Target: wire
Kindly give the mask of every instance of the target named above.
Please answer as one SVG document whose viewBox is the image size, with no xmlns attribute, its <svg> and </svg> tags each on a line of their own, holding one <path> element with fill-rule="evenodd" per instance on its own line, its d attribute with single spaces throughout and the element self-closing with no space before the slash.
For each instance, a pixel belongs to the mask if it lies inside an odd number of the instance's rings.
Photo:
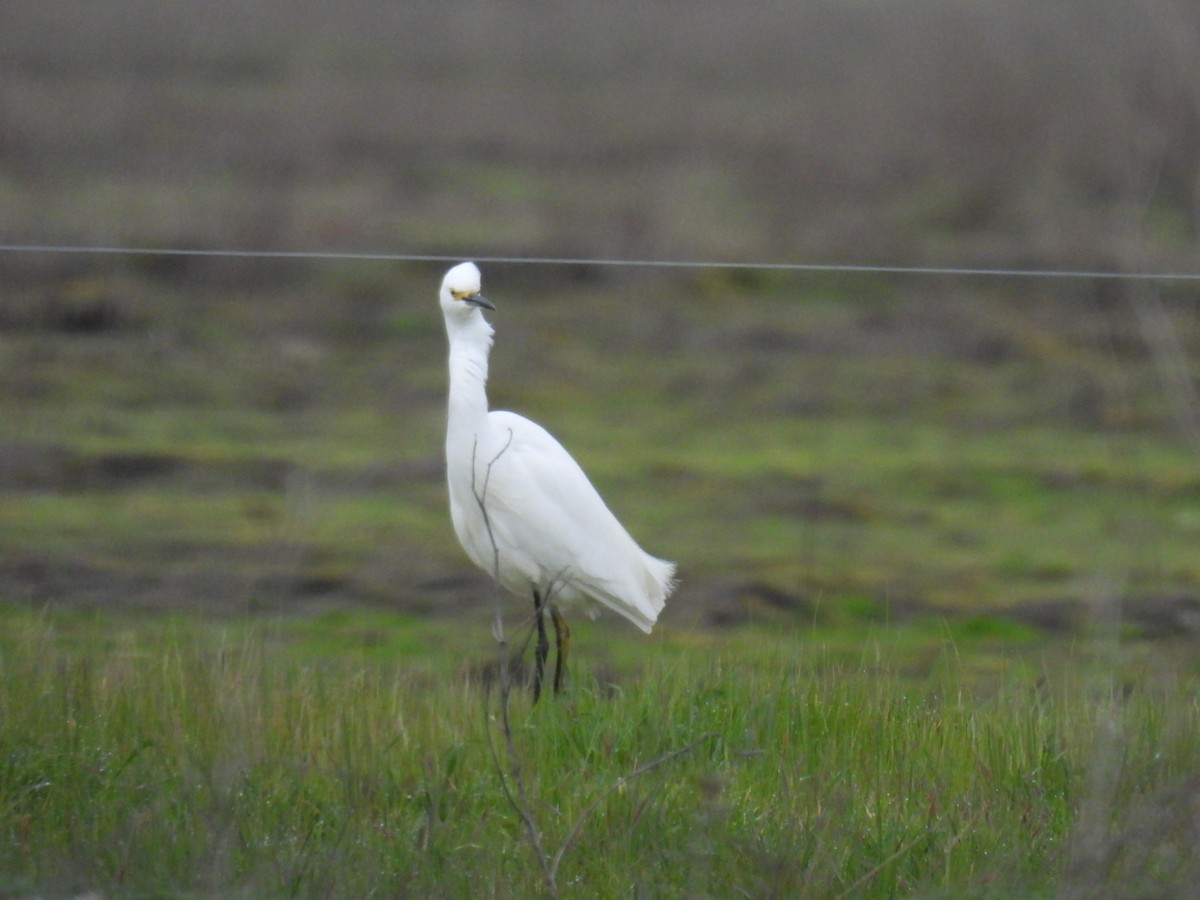
<svg viewBox="0 0 1200 900">
<path fill-rule="evenodd" d="M 707 269 L 741 269 L 835 273 L 983 277 L 1075 279 L 1102 279 L 1140 281 L 1200 281 L 1200 273 L 1054 269 L 980 268 L 965 266 L 919 266 L 819 263 L 747 262 L 712 260 L 664 260 L 563 257 L 455 256 L 437 254 L 216 249 L 96 246 L 0 244 L 0 253 L 247 258 L 335 261 L 442 262 L 456 262 L 466 259 L 492 264 L 573 265 L 652 268 Z"/>
</svg>

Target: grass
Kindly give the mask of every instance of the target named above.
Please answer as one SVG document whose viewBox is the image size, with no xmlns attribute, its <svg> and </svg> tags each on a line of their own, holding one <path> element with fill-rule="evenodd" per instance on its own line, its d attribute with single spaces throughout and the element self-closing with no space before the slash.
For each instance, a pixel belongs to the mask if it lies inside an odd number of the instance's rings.
<svg viewBox="0 0 1200 900">
<path fill-rule="evenodd" d="M 1151 357 L 1095 336 L 1127 330 L 1126 314 L 1061 297 L 1028 299 L 1007 289 L 929 299 L 896 281 L 780 275 L 759 279 L 717 272 L 654 284 L 651 304 L 606 283 L 525 283 L 527 269 L 495 267 L 497 343 L 490 386 L 494 406 L 515 408 L 548 426 L 583 464 L 612 506 L 653 552 L 684 563 L 681 614 L 702 622 L 711 596 L 704 586 L 724 580 L 758 584 L 832 609 L 860 597 L 972 614 L 1085 598 L 1096 575 L 1123 577 L 1129 599 L 1194 596 L 1200 580 L 1195 547 L 1200 496 L 1193 450 L 1175 435 Z M 0 446 L 5 554 L 0 567 L 92 568 L 112 603 L 128 601 L 128 581 L 173 571 L 180 580 L 162 595 L 192 608 L 245 606 L 260 583 L 322 584 L 346 603 L 369 597 L 434 608 L 463 601 L 451 588 L 432 601 L 426 587 L 465 567 L 447 523 L 440 457 L 444 412 L 444 337 L 424 272 L 380 264 L 288 269 L 289 283 L 267 287 L 273 268 L 248 264 L 239 289 L 114 266 L 112 272 L 22 282 L 0 350 L 13 381 L 0 402 L 9 441 Z M 116 297 L 117 325 L 88 334 L 64 327 L 43 295 L 75 297 L 85 311 L 94 295 Z M 1187 347 L 1195 340 L 1186 296 L 1166 307 Z"/>
<path fill-rule="evenodd" d="M 524 269 L 497 267 L 493 398 L 547 424 L 583 463 L 613 507 L 652 551 L 682 562 L 684 585 L 665 622 L 677 627 L 707 624 L 710 607 L 732 599 L 747 618 L 791 628 L 894 620 L 904 608 L 984 622 L 1031 604 L 1089 599 L 1098 578 L 1121 582 L 1130 608 L 1147 596 L 1194 597 L 1200 577 L 1195 550 L 1200 496 L 1193 451 L 1170 430 L 1150 358 L 1091 337 L 1130 325 L 1120 314 L 1064 298 L 1036 303 L 1006 290 L 916 299 L 896 281 L 785 277 L 656 283 L 651 304 L 604 281 L 567 289 L 560 283 L 522 285 Z M 440 456 L 444 382 L 444 338 L 423 272 L 366 264 L 290 272 L 290 283 L 257 291 L 122 270 L 112 273 L 127 324 L 90 334 L 63 330 L 43 309 L 40 294 L 70 293 L 57 277 L 25 283 L 10 327 L 0 331 L 0 352 L 14 378 L 0 402 L 10 443 L 1 446 L 3 570 L 13 575 L 5 599 L 179 610 L 294 609 L 304 614 L 363 602 L 414 611 L 478 609 L 482 582 L 454 581 L 468 570 L 447 523 Z M 1121 371 L 1119 387 L 1102 387 L 1099 413 L 1074 421 L 1061 388 L 1106 367 Z M 1194 341 L 1185 298 L 1171 308 L 1185 341 Z M 764 587 L 790 600 L 792 611 L 752 602 Z M 1135 408 L 1140 417 L 1114 423 L 1101 414 L 1107 405 Z M 246 283 L 265 284 L 274 270 L 253 266 Z M 62 584 L 26 573 L 80 572 Z"/>
<path fill-rule="evenodd" d="M 835 631 L 786 636 L 754 632 L 714 650 L 666 637 L 657 653 L 639 643 L 640 664 L 600 678 L 583 663 L 568 697 L 529 709 L 525 697 L 514 698 L 515 741 L 533 818 L 550 853 L 561 847 L 582 815 L 582 827 L 563 853 L 558 883 L 562 896 L 1049 896 L 1096 876 L 1075 871 L 1082 864 L 1106 865 L 1110 887 L 1171 890 L 1196 857 L 1185 831 L 1127 834 L 1122 824 L 1176 793 L 1188 803 L 1187 777 L 1200 762 L 1195 666 L 1167 671 L 1107 643 L 1064 657 L 1014 643 L 987 668 L 958 653 L 994 636 L 939 637 L 894 628 L 863 638 Z M 429 621 L 343 613 L 310 630 L 287 620 L 200 625 L 186 619 L 144 621 L 108 616 L 34 616 L 7 609 L 1 647 L 0 894 L 95 892 L 108 896 L 537 896 L 545 888 L 490 755 L 485 690 L 462 672 L 457 649 L 429 649 Z M 611 790 L 636 768 L 690 744 L 693 749 Z M 910 662 L 922 654 L 933 662 L 919 671 Z"/>
<path fill-rule="evenodd" d="M 498 278 L 493 397 L 552 426 L 649 549 L 682 561 L 684 582 L 651 640 L 604 622 L 576 626 L 577 680 L 562 703 L 514 704 L 517 751 L 544 847 L 563 856 L 556 883 L 563 896 L 1026 896 L 1182 895 L 1197 864 L 1188 810 L 1196 798 L 1197 670 L 1185 621 L 1200 580 L 1195 552 L 1200 494 L 1193 452 L 1169 430 L 1150 359 L 1089 339 L 1088 328 L 1118 330 L 1118 317 L 1064 300 L 1036 343 L 996 311 L 955 321 L 956 300 L 943 296 L 934 314 L 895 286 L 772 281 L 693 292 L 689 283 L 658 284 L 652 308 L 608 286 L 530 288 Z M 407 304 L 429 286 L 406 271 L 388 300 L 384 271 L 330 272 L 258 293 L 127 275 L 128 325 L 84 335 L 38 318 L 35 284 L 0 341 L 13 382 L 0 401 L 11 443 L 0 446 L 3 599 L 0 627 L 0 895 L 380 896 L 536 895 L 546 888 L 490 753 L 482 673 L 490 657 L 485 579 L 470 580 L 447 521 L 440 459 L 444 339 L 432 303 Z M 1051 633 L 1022 611 L 1066 600 L 1097 610 L 1094 625 Z M 1174 593 L 1182 600 L 1150 627 L 1174 638 L 1138 642 L 1140 599 Z M 1107 366 L 1122 377 L 1074 419 L 1069 391 Z M 1126 628 L 1103 618 L 1107 595 L 1124 606 Z M 1021 301 L 1001 292 L 972 298 L 989 310 Z M 629 774 L 684 747 L 690 750 L 627 782 Z M 720 616 L 743 627 L 706 630 Z M 1108 406 L 1138 411 L 1112 420 Z"/>
</svg>

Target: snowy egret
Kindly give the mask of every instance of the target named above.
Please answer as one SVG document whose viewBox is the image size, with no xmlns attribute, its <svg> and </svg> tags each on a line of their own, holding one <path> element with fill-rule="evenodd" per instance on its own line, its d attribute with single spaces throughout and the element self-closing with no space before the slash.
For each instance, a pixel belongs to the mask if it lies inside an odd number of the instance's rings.
<svg viewBox="0 0 1200 900">
<path fill-rule="evenodd" d="M 481 313 L 496 308 L 481 295 L 481 274 L 475 263 L 465 262 L 451 268 L 444 277 L 439 294 L 449 341 L 449 387 L 446 456 L 451 517 L 456 534 L 470 559 L 518 596 L 532 592 L 538 635 L 535 651 L 534 700 L 538 698 L 549 648 L 543 617 L 548 608 L 556 630 L 555 693 L 561 690 L 570 631 L 558 610 L 581 609 L 593 619 L 602 608 L 613 610 L 648 634 L 673 588 L 675 565 L 645 553 L 609 510 L 578 464 L 554 437 L 537 424 L 513 412 L 489 410 L 485 388 L 493 330 Z"/>
</svg>

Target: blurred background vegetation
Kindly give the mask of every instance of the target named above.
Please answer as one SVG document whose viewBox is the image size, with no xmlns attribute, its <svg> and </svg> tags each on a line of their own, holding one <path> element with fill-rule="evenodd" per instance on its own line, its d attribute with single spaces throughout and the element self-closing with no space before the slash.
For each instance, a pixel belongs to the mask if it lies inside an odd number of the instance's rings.
<svg viewBox="0 0 1200 900">
<path fill-rule="evenodd" d="M 1200 271 L 1200 12 L 1187 2 L 835 0 L 804 4 L 439 2 L 260 2 L 52 4 L 7 0 L 0 29 L 0 242 L 212 249 L 1168 271 Z M 485 265 L 485 291 L 497 304 L 492 400 L 541 420 L 577 457 L 646 548 L 680 561 L 683 586 L 662 620 L 668 628 L 955 617 L 998 633 L 1069 630 L 1101 614 L 1148 635 L 1188 638 L 1200 630 L 1200 434 L 1195 361 L 1200 350 L 1200 283 L 1185 280 L 1035 279 L 560 265 Z M 445 341 L 434 297 L 442 263 L 26 253 L 0 253 L 0 599 L 15 604 L 158 610 L 327 612 L 335 606 L 477 616 L 486 642 L 487 580 L 468 565 L 450 531 L 440 468 Z"/>
</svg>

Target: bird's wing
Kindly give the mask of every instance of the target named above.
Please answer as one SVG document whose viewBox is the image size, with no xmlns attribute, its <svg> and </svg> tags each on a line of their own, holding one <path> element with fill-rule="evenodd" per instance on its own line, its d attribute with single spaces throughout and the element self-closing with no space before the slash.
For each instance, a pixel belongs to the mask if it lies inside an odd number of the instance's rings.
<svg viewBox="0 0 1200 900">
<path fill-rule="evenodd" d="M 661 608 L 666 589 L 647 568 L 648 557 L 613 515 L 578 464 L 551 434 L 535 423 L 516 414 L 499 411 L 488 414 L 491 431 L 503 449 L 495 459 L 488 481 L 487 506 L 500 550 L 532 580 L 562 579 L 648 630 Z"/>
</svg>

